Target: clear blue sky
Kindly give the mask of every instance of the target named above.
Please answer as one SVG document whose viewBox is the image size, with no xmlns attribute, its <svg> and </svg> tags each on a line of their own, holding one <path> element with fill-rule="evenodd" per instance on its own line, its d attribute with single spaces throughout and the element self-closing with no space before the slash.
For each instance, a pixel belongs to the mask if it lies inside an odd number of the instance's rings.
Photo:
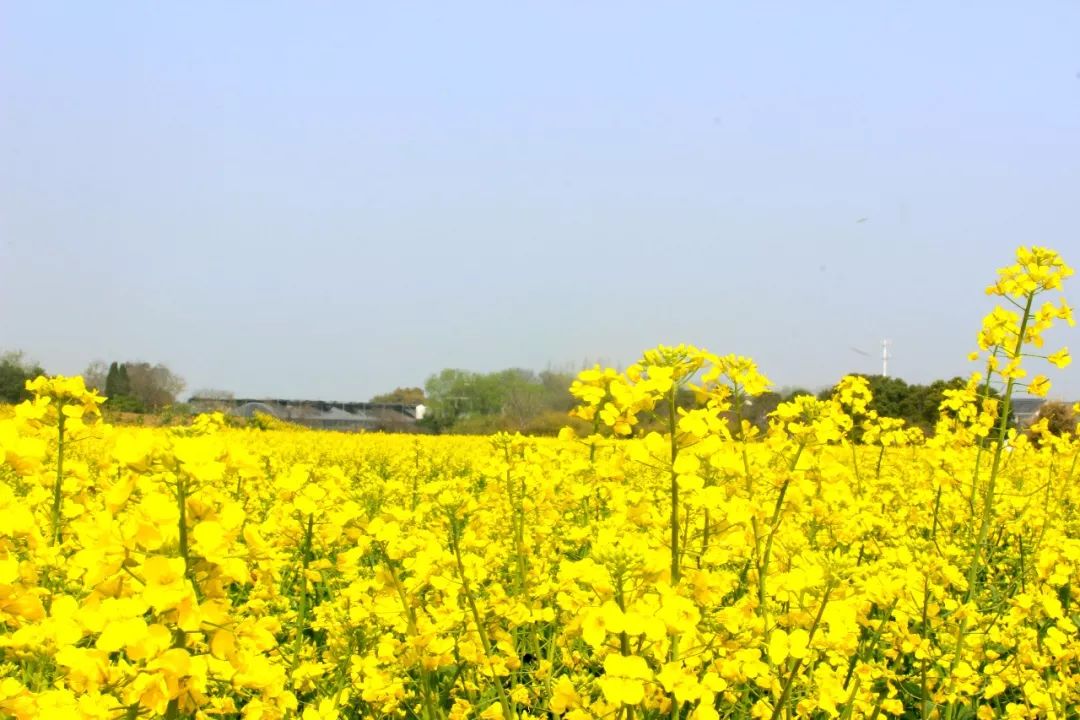
<svg viewBox="0 0 1080 720">
<path fill-rule="evenodd" d="M 91 360 L 138 359 L 169 364 L 193 389 L 210 386 L 246 395 L 351 400 L 423 380 L 445 366 L 479 370 L 631 362 L 648 346 L 682 341 L 752 356 L 778 385 L 824 386 L 848 371 L 873 371 L 880 341 L 893 339 L 893 372 L 913 382 L 962 373 L 988 300 L 981 291 L 1019 243 L 1049 245 L 1080 267 L 1080 2 L 578 3 L 5 3 L 0 11 L 0 348 L 24 350 L 54 372 L 79 373 Z M 1057 394 L 1080 399 L 1080 363 L 1050 374 Z M 1054 337 L 1080 353 L 1076 328 Z M 1068 291 L 1080 307 L 1080 276 Z"/>
</svg>

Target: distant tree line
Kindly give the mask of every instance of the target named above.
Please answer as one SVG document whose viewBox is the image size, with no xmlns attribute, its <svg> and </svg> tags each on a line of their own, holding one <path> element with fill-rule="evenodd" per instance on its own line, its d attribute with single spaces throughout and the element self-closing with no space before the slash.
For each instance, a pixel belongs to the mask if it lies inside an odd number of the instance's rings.
<svg viewBox="0 0 1080 720">
<path fill-rule="evenodd" d="M 372 403 L 411 405 L 426 405 L 427 412 L 419 427 L 430 432 L 483 434 L 500 431 L 515 431 L 530 434 L 554 434 L 565 425 L 579 422 L 566 415 L 576 404 L 568 389 L 576 373 L 563 370 L 534 371 L 520 368 L 511 368 L 486 373 L 450 368 L 429 377 L 423 387 L 402 387 L 370 398 Z M 86 384 L 108 398 L 105 408 L 120 412 L 160 412 L 167 408 L 176 409 L 178 397 L 186 383 L 165 365 L 138 361 L 104 363 L 96 360 L 83 373 Z M 960 377 L 935 381 L 925 385 L 908 383 L 900 378 L 864 374 L 874 398 L 869 407 L 881 416 L 904 419 L 908 425 L 932 433 L 938 418 L 938 409 L 946 390 L 965 387 L 966 381 Z M 28 398 L 25 382 L 47 372 L 40 364 L 27 358 L 22 351 L 0 352 L 0 402 L 16 403 Z M 832 386 L 816 393 L 802 388 L 789 388 L 756 396 L 743 408 L 742 417 L 763 429 L 776 406 L 801 394 L 827 398 L 834 392 Z M 1075 431 L 1077 421 L 1070 405 L 1052 401 L 1045 404 L 1036 419 L 1047 417 L 1052 435 Z M 656 417 L 643 418 L 637 429 L 642 432 L 666 424 L 661 408 Z M 201 398 L 232 399 L 232 392 L 206 388 L 195 393 Z M 693 393 L 684 388 L 677 398 L 678 407 L 688 409 L 695 406 Z"/>
<path fill-rule="evenodd" d="M 426 405 L 427 402 L 424 390 L 418 387 L 400 387 L 391 392 L 377 395 L 371 398 L 369 402 L 393 405 L 397 404 L 402 405 Z"/>
<path fill-rule="evenodd" d="M 177 396 L 185 386 L 183 379 L 174 373 L 166 365 L 143 362 L 113 362 L 107 365 L 99 360 L 89 365 L 82 375 L 87 387 L 95 389 L 108 398 L 105 407 L 114 411 L 129 412 L 157 412 L 176 403 Z M 23 351 L 11 351 L 0 354 L 0 402 L 18 403 L 31 397 L 25 388 L 26 381 L 48 373 L 40 364 L 27 358 Z"/>
<path fill-rule="evenodd" d="M 939 407 L 945 396 L 945 391 L 964 388 L 968 382 L 965 378 L 956 377 L 946 380 L 936 380 L 927 385 L 910 384 L 899 378 L 875 375 L 858 374 L 867 379 L 873 397 L 868 409 L 876 411 L 880 416 L 903 419 L 908 427 L 918 427 L 928 434 L 931 434 L 939 418 Z M 829 397 L 834 391 L 834 387 L 820 392 L 819 397 Z M 992 397 L 1000 397 L 1000 393 L 992 386 L 989 392 Z M 1007 421 L 1010 426 L 1015 425 L 1015 416 L 1011 413 Z"/>
<path fill-rule="evenodd" d="M 575 404 L 568 390 L 575 373 L 550 371 L 536 372 L 519 367 L 487 373 L 481 373 L 458 369 L 446 369 L 428 378 L 422 391 L 418 388 L 402 389 L 372 398 L 373 402 L 406 402 L 411 405 L 425 400 L 430 411 L 423 425 L 435 432 L 464 433 L 483 433 L 501 430 L 553 434 L 572 421 L 565 415 Z M 907 425 L 931 434 L 939 416 L 939 408 L 946 390 L 965 387 L 967 381 L 960 377 L 938 380 L 925 385 L 908 383 L 900 378 L 877 375 L 861 375 L 868 380 L 874 398 L 869 407 L 881 416 L 903 419 Z M 818 392 L 797 388 L 765 393 L 750 400 L 741 413 L 742 418 L 761 428 L 767 427 L 769 416 L 780 404 L 800 395 L 809 395 L 825 399 L 833 394 L 835 388 L 829 387 Z M 640 433 L 666 426 L 665 408 L 657 408 L 656 417 L 641 418 L 637 428 Z M 687 410 L 695 406 L 694 394 L 684 387 L 679 393 L 676 405 Z"/>
<path fill-rule="evenodd" d="M 89 366 L 83 374 L 88 387 L 98 389 L 107 399 L 104 407 L 119 412 L 157 412 L 176 403 L 178 394 L 185 388 L 185 381 L 164 365 L 139 361 L 113 362 L 106 366 L 104 362 L 96 361 Z"/>
<path fill-rule="evenodd" d="M 423 394 L 428 410 L 422 425 L 436 432 L 447 432 L 480 434 L 501 431 L 515 431 L 533 434 L 554 434 L 569 421 L 567 413 L 576 404 L 568 391 L 575 373 L 550 370 L 537 372 L 519 367 L 485 373 L 456 369 L 446 369 L 426 380 Z"/>
</svg>

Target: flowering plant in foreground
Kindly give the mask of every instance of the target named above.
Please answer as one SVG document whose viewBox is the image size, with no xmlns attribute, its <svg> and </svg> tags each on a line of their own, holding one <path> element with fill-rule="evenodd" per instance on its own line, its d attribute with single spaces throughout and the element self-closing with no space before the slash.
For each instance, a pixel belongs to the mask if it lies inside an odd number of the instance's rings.
<svg viewBox="0 0 1080 720">
<path fill-rule="evenodd" d="M 1022 248 L 988 291 L 1003 303 L 986 318 L 977 339 L 983 371 L 944 398 L 941 420 L 930 437 L 872 412 L 866 380 L 845 377 L 829 400 L 801 397 L 779 406 L 765 431 L 742 420 L 742 408 L 769 384 L 751 360 L 683 345 L 652 349 L 624 372 L 598 368 L 583 372 L 571 389 L 593 430 L 588 437 L 414 437 L 228 428 L 222 416 L 201 416 L 190 428 L 121 429 L 99 422 L 100 398 L 77 379 L 40 378 L 29 385 L 36 397 L 0 422 L 0 716 L 20 718 L 546 718 L 1070 718 L 1080 713 L 1080 523 L 1076 432 L 1058 437 L 1036 427 L 1033 442 L 1004 423 L 1017 390 L 1044 395 L 1049 383 L 1038 364 L 1068 365 L 1068 351 L 1042 348 L 1046 329 L 1073 314 L 1055 294 L 1071 271 L 1051 250 Z M 677 402 L 687 389 L 696 397 L 690 409 Z M 638 430 L 649 416 L 656 433 Z"/>
</svg>

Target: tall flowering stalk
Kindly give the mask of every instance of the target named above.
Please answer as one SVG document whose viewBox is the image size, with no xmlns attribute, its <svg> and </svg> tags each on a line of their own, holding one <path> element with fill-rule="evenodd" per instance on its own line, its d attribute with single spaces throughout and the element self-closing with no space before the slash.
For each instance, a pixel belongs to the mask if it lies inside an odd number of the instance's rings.
<svg viewBox="0 0 1080 720">
<path fill-rule="evenodd" d="M 1008 425 L 1015 389 L 1024 388 L 1030 395 L 1045 397 L 1050 388 L 1050 380 L 1040 373 L 1029 379 L 1024 363 L 1026 358 L 1044 358 L 1060 369 L 1072 362 L 1066 347 L 1046 356 L 1034 351 L 1044 347 L 1043 334 L 1053 326 L 1055 320 L 1064 320 L 1070 325 L 1075 325 L 1071 309 L 1062 297 L 1058 304 L 1048 301 L 1037 306 L 1036 299 L 1045 293 L 1061 289 L 1063 280 L 1074 273 L 1055 251 L 1039 247 L 1022 247 L 1017 250 L 1016 263 L 998 270 L 998 280 L 986 288 L 986 294 L 1002 298 L 1012 309 L 998 305 L 984 320 L 978 339 L 980 350 L 987 354 L 986 388 L 997 379 L 1004 384 L 1000 403 L 984 396 L 984 408 L 991 416 L 997 411 L 992 427 L 996 429 L 991 465 L 982 499 L 982 513 L 972 551 L 972 557 L 967 574 L 968 588 L 966 598 L 971 599 L 977 592 L 980 582 L 979 574 L 985 560 L 988 534 L 995 517 L 994 506 L 998 478 L 1009 432 Z M 978 487 L 979 478 L 976 474 L 972 485 Z"/>
<path fill-rule="evenodd" d="M 79 433 L 87 424 L 95 422 L 100 416 L 100 405 L 105 399 L 92 390 L 87 390 L 82 377 L 40 376 L 26 383 L 26 387 L 35 396 L 33 401 L 38 422 L 54 426 L 56 430 L 56 470 L 52 493 L 50 542 L 54 545 L 61 544 L 63 532 L 63 501 L 64 463 L 67 442 L 73 433 Z"/>
</svg>

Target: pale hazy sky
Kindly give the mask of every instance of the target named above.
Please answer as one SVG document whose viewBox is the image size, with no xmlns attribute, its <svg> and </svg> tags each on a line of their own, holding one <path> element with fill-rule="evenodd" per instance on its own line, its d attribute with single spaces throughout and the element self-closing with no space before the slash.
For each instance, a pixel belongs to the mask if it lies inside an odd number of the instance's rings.
<svg viewBox="0 0 1080 720">
<path fill-rule="evenodd" d="M 631 362 L 648 346 L 682 341 L 752 356 L 777 385 L 825 386 L 846 372 L 878 369 L 879 340 L 893 340 L 891 371 L 915 383 L 962 373 L 988 300 L 982 290 L 1019 243 L 1049 245 L 1080 267 L 1080 2 L 641 3 L 537 3 L 5 2 L 0 8 L 0 349 L 22 349 L 54 372 L 79 373 L 92 359 L 163 361 L 188 380 L 189 389 L 212 386 L 242 395 L 359 400 L 450 367 L 492 369 Z M 1052 373 L 1056 394 L 1080 399 L 1080 363 Z M 1080 353 L 1080 335 L 1073 329 L 1054 336 Z M 1080 275 L 1066 290 L 1080 307 Z"/>
</svg>

